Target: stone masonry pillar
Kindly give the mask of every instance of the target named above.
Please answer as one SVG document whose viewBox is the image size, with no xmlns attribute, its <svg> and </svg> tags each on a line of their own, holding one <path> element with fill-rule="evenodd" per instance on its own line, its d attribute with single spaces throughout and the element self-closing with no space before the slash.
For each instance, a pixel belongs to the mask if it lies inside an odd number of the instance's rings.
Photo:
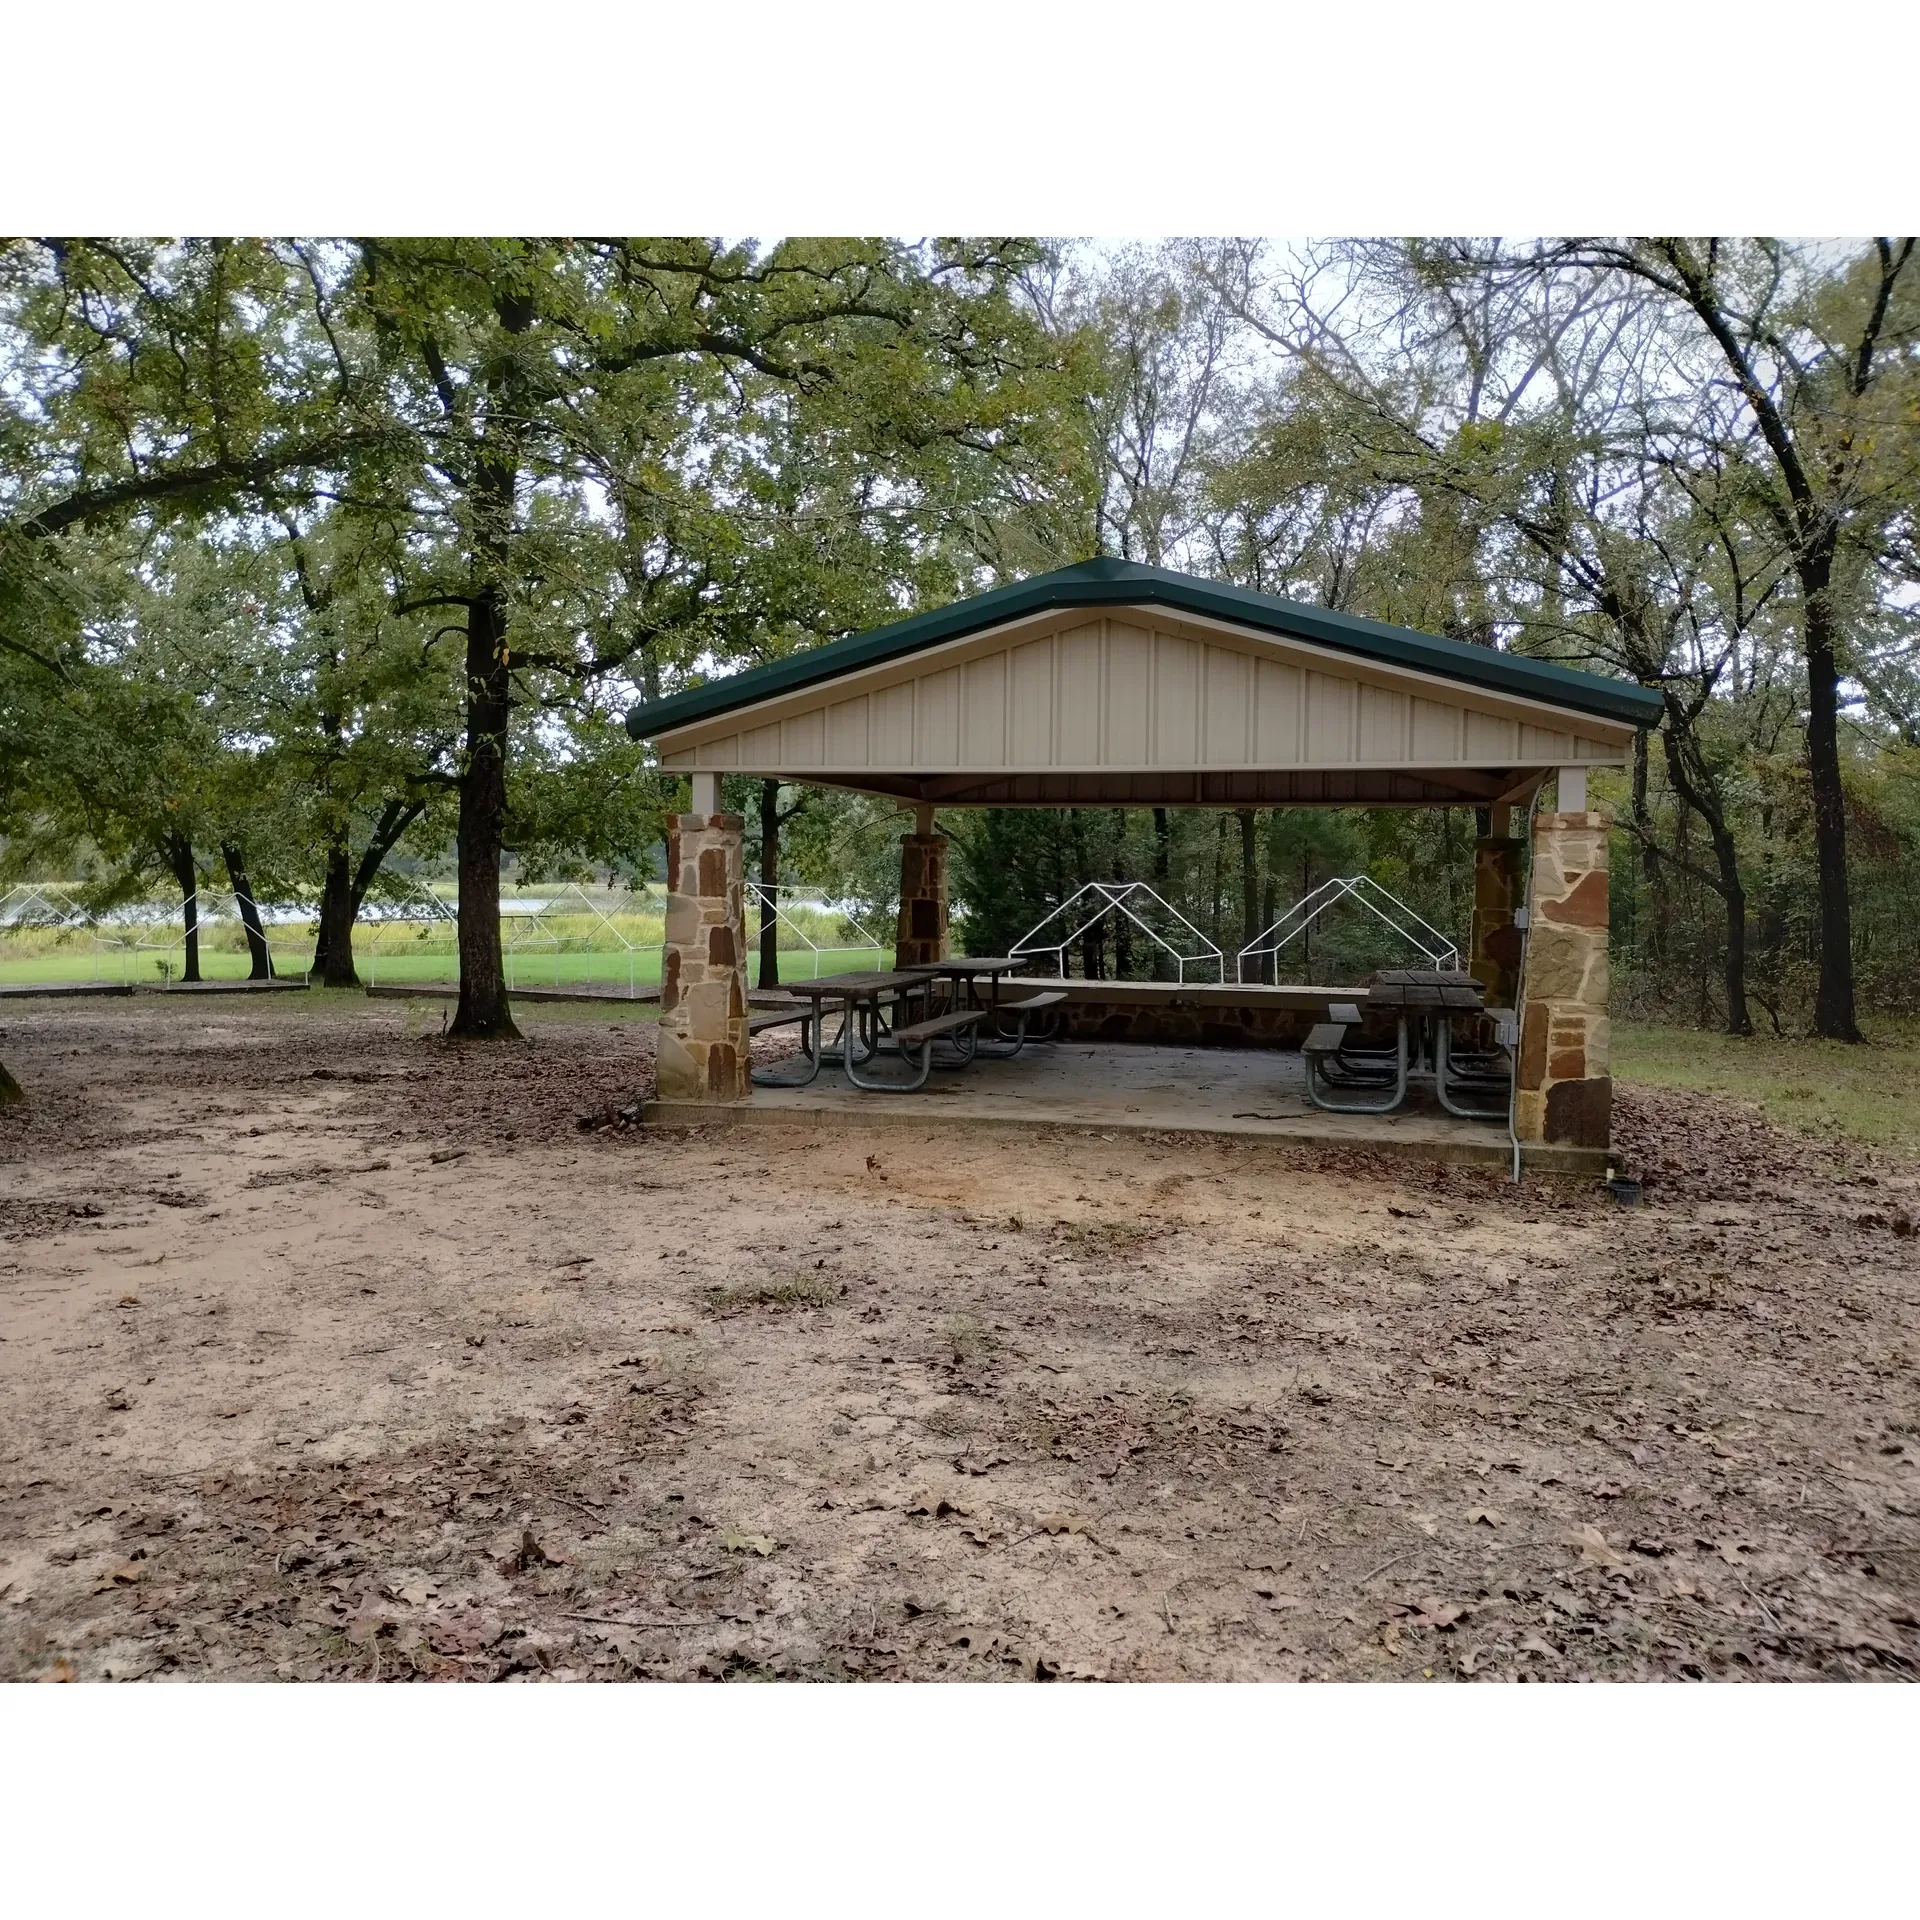
<svg viewBox="0 0 1920 1920">
<path fill-rule="evenodd" d="M 916 832 L 902 837 L 900 903 L 896 939 L 895 967 L 904 968 L 947 958 L 948 913 L 947 868 L 948 839 L 941 834 Z"/>
<path fill-rule="evenodd" d="M 1485 990 L 1485 1004 L 1492 1009 L 1515 1007 L 1522 934 L 1514 922 L 1522 900 L 1525 842 L 1516 836 L 1492 835 L 1476 840 L 1474 854 L 1474 891 L 1470 938 L 1469 971 Z"/>
<path fill-rule="evenodd" d="M 744 819 L 739 814 L 680 814 L 669 819 L 667 859 L 668 887 L 657 1059 L 657 1089 L 660 1100 L 727 1102 L 747 1099 L 749 1059 L 743 878 Z"/>
<path fill-rule="evenodd" d="M 1519 1139 L 1603 1149 L 1610 1144 L 1611 1088 L 1608 1053 L 1609 927 L 1608 817 L 1601 812 L 1540 813 L 1534 825 L 1531 893 L 1520 1026 L 1515 1122 Z"/>
</svg>

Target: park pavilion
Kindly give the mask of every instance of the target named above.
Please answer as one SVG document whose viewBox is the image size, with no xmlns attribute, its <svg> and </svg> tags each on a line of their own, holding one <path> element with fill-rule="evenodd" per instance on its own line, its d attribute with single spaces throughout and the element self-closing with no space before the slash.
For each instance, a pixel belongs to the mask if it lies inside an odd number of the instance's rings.
<svg viewBox="0 0 1920 1920">
<path fill-rule="evenodd" d="M 1658 722 L 1660 696 L 1633 684 L 1133 563 L 1102 559 L 1048 573 L 691 689 L 630 713 L 630 733 L 654 741 L 662 769 L 690 777 L 691 809 L 671 822 L 657 1090 L 663 1105 L 709 1107 L 751 1101 L 742 817 L 720 811 L 720 776 L 736 774 L 889 795 L 916 811 L 915 830 L 903 838 L 897 967 L 946 957 L 946 839 L 933 830 L 937 807 L 1474 807 L 1491 825 L 1477 841 L 1469 966 L 1493 1006 L 1516 1012 L 1514 1131 L 1522 1144 L 1604 1151 L 1609 1138 L 1607 818 L 1588 805 L 1589 771 L 1625 763 L 1637 732 Z M 1222 986 L 1217 993 L 1253 999 L 1301 990 Z"/>
</svg>

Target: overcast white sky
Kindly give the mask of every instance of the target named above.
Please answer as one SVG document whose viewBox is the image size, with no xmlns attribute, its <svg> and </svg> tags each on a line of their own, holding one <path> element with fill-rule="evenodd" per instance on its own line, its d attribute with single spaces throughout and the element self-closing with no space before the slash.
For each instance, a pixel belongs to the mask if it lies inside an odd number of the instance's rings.
<svg viewBox="0 0 1920 1920">
<path fill-rule="evenodd" d="M 1696 0 L 1612 0 L 1604 9 L 1492 0 L 1313 7 L 1229 0 L 1182 8 L 1131 0 L 980 0 L 939 8 L 892 0 L 682 5 L 336 0 L 320 13 L 241 0 L 101 0 L 87 9 L 16 8 L 9 19 L 0 139 L 0 229 L 15 231 L 518 231 L 1234 233 L 1609 231 L 1843 232 L 1910 228 L 1920 196 L 1908 111 L 1920 7 L 1854 0 L 1842 34 L 1761 0 L 1734 10 Z"/>
</svg>

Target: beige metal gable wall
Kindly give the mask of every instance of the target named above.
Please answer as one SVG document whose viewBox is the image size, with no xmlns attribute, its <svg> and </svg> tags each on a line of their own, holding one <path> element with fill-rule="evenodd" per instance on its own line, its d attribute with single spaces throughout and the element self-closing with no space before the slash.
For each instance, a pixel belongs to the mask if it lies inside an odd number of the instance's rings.
<svg viewBox="0 0 1920 1920">
<path fill-rule="evenodd" d="M 663 767 L 777 775 L 1015 771 L 1058 772 L 1200 769 L 1424 769 L 1621 763 L 1632 735 L 1627 727 L 1241 630 L 1128 610 L 1109 617 L 1060 616 L 970 639 L 671 733 L 659 742 Z"/>
</svg>

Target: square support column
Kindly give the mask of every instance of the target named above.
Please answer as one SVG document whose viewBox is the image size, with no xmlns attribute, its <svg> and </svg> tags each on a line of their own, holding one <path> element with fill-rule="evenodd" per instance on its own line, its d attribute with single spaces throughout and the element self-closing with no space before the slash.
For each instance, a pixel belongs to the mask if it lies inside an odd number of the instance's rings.
<svg viewBox="0 0 1920 1920">
<path fill-rule="evenodd" d="M 1516 1002 L 1522 935 L 1514 920 L 1522 902 L 1525 842 L 1519 837 L 1492 835 L 1476 840 L 1474 852 L 1474 891 L 1470 937 L 1469 970 L 1485 989 L 1485 1004 L 1491 1008 L 1513 1008 Z"/>
<path fill-rule="evenodd" d="M 656 1077 L 660 1100 L 730 1102 L 748 1098 L 748 1029 L 744 911 L 744 821 L 740 815 L 691 813 L 669 820 L 667 903 Z"/>
<path fill-rule="evenodd" d="M 909 834 L 902 838 L 900 903 L 896 937 L 895 967 L 902 968 L 947 959 L 948 912 L 947 861 L 949 842 L 946 836 L 930 832 Z"/>
<path fill-rule="evenodd" d="M 1609 930 L 1608 817 L 1597 811 L 1538 814 L 1534 826 L 1531 894 L 1520 1021 L 1515 1127 L 1520 1140 L 1603 1148 L 1610 1144 L 1611 1094 L 1608 1053 Z"/>
</svg>

